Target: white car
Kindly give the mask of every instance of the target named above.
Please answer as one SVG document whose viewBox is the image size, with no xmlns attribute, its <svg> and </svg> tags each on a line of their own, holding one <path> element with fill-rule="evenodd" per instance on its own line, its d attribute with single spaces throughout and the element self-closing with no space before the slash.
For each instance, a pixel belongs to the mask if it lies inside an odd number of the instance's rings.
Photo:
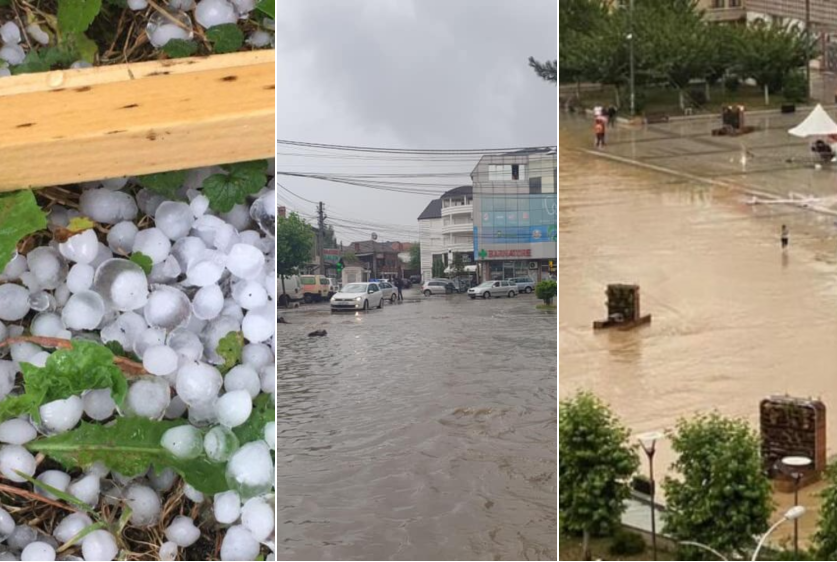
<svg viewBox="0 0 837 562">
<path fill-rule="evenodd" d="M 382 281 L 377 284 L 381 287 L 383 292 L 385 300 L 389 300 L 390 302 L 395 303 L 397 299 L 397 290 L 394 285 L 387 281 Z"/>
<path fill-rule="evenodd" d="M 488 281 L 474 287 L 468 289 L 468 294 L 471 299 L 479 297 L 486 299 L 493 297 L 513 297 L 518 294 L 517 285 L 508 281 Z"/>
<path fill-rule="evenodd" d="M 330 301 L 331 311 L 340 310 L 367 310 L 373 307 L 382 308 L 384 303 L 384 293 L 378 283 L 349 283 L 343 287 L 340 291 L 334 294 Z"/>
</svg>

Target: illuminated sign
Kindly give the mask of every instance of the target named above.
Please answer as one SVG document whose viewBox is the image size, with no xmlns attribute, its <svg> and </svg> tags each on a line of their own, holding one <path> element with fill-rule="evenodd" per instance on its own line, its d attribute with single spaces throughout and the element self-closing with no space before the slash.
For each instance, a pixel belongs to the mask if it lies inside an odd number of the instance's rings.
<svg viewBox="0 0 837 562">
<path fill-rule="evenodd" d="M 516 250 L 488 250 L 488 259 L 495 258 L 518 257 L 531 257 L 531 249 L 518 249 Z"/>
</svg>

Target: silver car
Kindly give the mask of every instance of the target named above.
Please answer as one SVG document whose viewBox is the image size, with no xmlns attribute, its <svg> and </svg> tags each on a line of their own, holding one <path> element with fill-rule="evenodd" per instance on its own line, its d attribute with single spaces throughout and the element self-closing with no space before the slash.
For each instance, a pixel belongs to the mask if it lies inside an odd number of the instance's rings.
<svg viewBox="0 0 837 562">
<path fill-rule="evenodd" d="M 479 297 L 486 299 L 493 297 L 507 297 L 512 298 L 518 294 L 517 285 L 513 284 L 508 281 L 488 281 L 467 290 L 468 294 L 471 299 Z"/>
<path fill-rule="evenodd" d="M 527 277 L 522 277 L 518 278 L 513 278 L 506 280 L 510 283 L 515 284 L 519 293 L 524 293 L 529 294 L 534 291 L 535 282 L 531 278 Z"/>
<path fill-rule="evenodd" d="M 434 294 L 449 294 L 454 290 L 450 280 L 444 279 L 432 279 L 427 281 L 426 281 L 422 287 L 422 293 L 428 297 Z"/>
</svg>

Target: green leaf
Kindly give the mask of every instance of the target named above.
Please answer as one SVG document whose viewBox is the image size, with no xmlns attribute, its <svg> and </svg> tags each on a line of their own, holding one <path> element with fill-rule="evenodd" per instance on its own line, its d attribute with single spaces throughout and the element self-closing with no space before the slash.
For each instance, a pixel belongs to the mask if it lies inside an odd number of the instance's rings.
<svg viewBox="0 0 837 562">
<path fill-rule="evenodd" d="M 260 0 L 256 7 L 256 9 L 273 19 L 275 19 L 275 0 Z"/>
<path fill-rule="evenodd" d="M 188 170 L 180 170 L 178 171 L 164 172 L 138 176 L 137 179 L 142 186 L 154 192 L 173 200 L 178 199 L 177 194 L 178 190 L 182 187 L 185 182 Z"/>
<path fill-rule="evenodd" d="M 94 228 L 96 223 L 87 217 L 81 216 L 71 218 L 66 229 L 74 233 L 82 232 L 82 231 Z"/>
<path fill-rule="evenodd" d="M 229 174 L 215 174 L 208 177 L 203 184 L 203 193 L 209 200 L 210 206 L 213 210 L 221 212 L 229 212 L 235 204 L 242 204 L 246 202 L 246 196 L 259 192 L 266 184 L 267 161 L 263 160 L 258 160 L 222 166 Z"/>
<path fill-rule="evenodd" d="M 141 359 L 133 352 L 126 351 L 120 342 L 116 340 L 111 340 L 104 344 L 114 355 L 127 358 L 133 361 L 140 362 L 141 364 Z"/>
<path fill-rule="evenodd" d="M 191 41 L 182 39 L 171 39 L 161 49 L 171 58 L 181 58 L 188 57 L 196 53 L 198 49 L 197 44 Z"/>
<path fill-rule="evenodd" d="M 82 422 L 78 428 L 65 433 L 30 442 L 26 445 L 28 449 L 45 454 L 68 468 L 78 467 L 87 468 L 96 462 L 101 462 L 111 470 L 128 477 L 135 477 L 145 473 L 151 464 L 157 470 L 171 468 L 183 477 L 185 481 L 205 494 L 214 494 L 228 489 L 225 474 L 225 464 L 211 462 L 204 456 L 193 459 L 179 459 L 170 454 L 160 443 L 163 435 L 167 430 L 189 422 L 164 420 L 158 421 L 137 417 L 118 417 L 113 424 L 107 426 Z"/>
<path fill-rule="evenodd" d="M 244 340 L 242 332 L 230 332 L 219 340 L 216 350 L 217 354 L 226 360 L 218 369 L 224 374 L 240 362 L 242 356 L 242 352 L 244 344 Z"/>
<path fill-rule="evenodd" d="M 239 440 L 242 445 L 246 443 L 262 439 L 264 438 L 264 428 L 267 423 L 276 419 L 276 411 L 274 398 L 273 394 L 261 394 L 254 400 L 253 409 L 247 421 L 243 424 L 237 427 L 233 428 L 233 432 Z"/>
<path fill-rule="evenodd" d="M 18 475 L 38 488 L 50 493 L 59 499 L 70 505 L 97 518 L 97 513 L 90 505 L 69 493 L 56 488 L 42 481 L 38 480 L 27 474 L 17 470 L 14 470 Z"/>
<path fill-rule="evenodd" d="M 101 0 L 59 0 L 57 16 L 60 29 L 65 33 L 80 33 L 85 31 L 90 25 L 101 10 Z"/>
<path fill-rule="evenodd" d="M 31 190 L 22 190 L 0 194 L 0 273 L 13 256 L 18 242 L 24 237 L 37 231 L 46 228 L 47 222 L 45 214 L 38 205 Z"/>
<path fill-rule="evenodd" d="M 138 265 L 142 268 L 146 275 L 150 274 L 152 269 L 153 263 L 151 258 L 141 252 L 135 252 L 130 255 L 130 260 Z"/>
<path fill-rule="evenodd" d="M 80 59 L 92 64 L 95 62 L 95 58 L 98 53 L 98 48 L 97 44 L 83 33 L 77 33 L 66 36 L 66 39 L 68 47 L 68 51 L 78 56 L 73 58 Z M 71 64 L 76 61 L 71 61 Z"/>
<path fill-rule="evenodd" d="M 47 360 L 45 367 L 39 367 L 26 363 L 21 364 L 25 392 L 21 395 L 7 398 L 0 403 L 0 420 L 26 413 L 30 414 L 36 422 L 40 422 L 39 407 L 46 403 L 76 395 L 90 389 L 110 389 L 113 400 L 120 406 L 123 402 L 128 390 L 127 382 L 123 373 L 114 363 L 112 352 L 103 345 L 93 342 L 81 340 L 73 340 L 72 349 L 55 351 Z"/>
<path fill-rule="evenodd" d="M 230 53 L 238 51 L 242 47 L 244 40 L 244 36 L 242 32 L 235 23 L 224 24 L 211 27 L 206 32 L 206 38 L 214 44 L 214 53 L 219 54 Z"/>
</svg>

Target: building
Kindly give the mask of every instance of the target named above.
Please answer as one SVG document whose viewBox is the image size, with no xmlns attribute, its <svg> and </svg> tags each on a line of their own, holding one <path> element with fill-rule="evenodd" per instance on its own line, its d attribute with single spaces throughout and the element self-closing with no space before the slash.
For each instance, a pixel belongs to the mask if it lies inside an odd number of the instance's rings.
<svg viewBox="0 0 837 562">
<path fill-rule="evenodd" d="M 503 279 L 528 276 L 538 281 L 553 274 L 557 258 L 557 157 L 555 147 L 483 156 L 471 174 L 473 185 L 473 243 L 474 259 L 479 265 L 480 280 Z"/>
<path fill-rule="evenodd" d="M 384 277 L 402 277 L 406 266 L 399 256 L 405 252 L 409 253 L 412 244 L 399 242 L 385 242 L 373 240 L 354 242 L 345 247 L 345 251 L 353 253 L 358 262 L 362 264 L 363 270 L 367 272 L 367 278 Z"/>
<path fill-rule="evenodd" d="M 473 232 L 473 185 L 463 185 L 450 190 L 441 195 L 439 199 L 432 200 L 418 218 L 421 253 L 421 275 L 423 280 L 431 279 L 434 260 L 442 262 L 447 269 L 456 256 L 461 256 L 467 270 L 473 266 L 474 247 Z"/>
</svg>

